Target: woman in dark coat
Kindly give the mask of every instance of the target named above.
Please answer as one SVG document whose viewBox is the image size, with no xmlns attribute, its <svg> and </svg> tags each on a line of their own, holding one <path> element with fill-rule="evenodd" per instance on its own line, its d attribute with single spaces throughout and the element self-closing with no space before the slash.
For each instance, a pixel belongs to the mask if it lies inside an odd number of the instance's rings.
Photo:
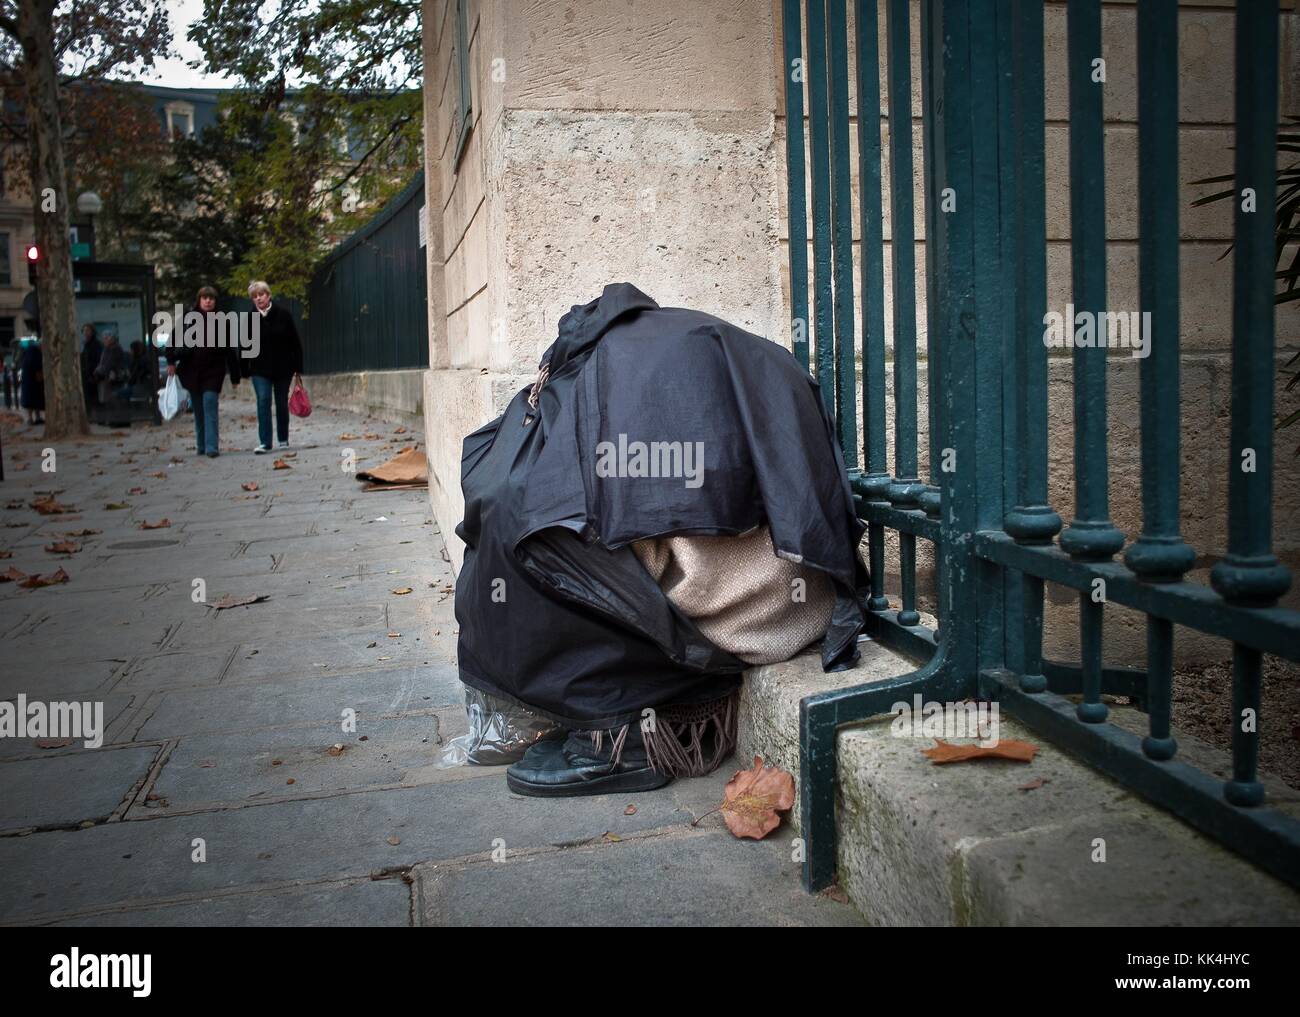
<svg viewBox="0 0 1300 1017">
<path fill-rule="evenodd" d="M 303 351 L 292 315 L 285 307 L 272 304 L 268 283 L 259 280 L 251 283 L 248 292 L 260 316 L 258 356 L 245 360 L 244 373 L 251 378 L 256 396 L 259 436 L 259 444 L 254 451 L 256 455 L 271 451 L 272 396 L 274 396 L 276 430 L 279 448 L 288 448 L 289 420 L 288 402 L 291 382 L 302 370 Z"/>
<path fill-rule="evenodd" d="M 20 405 L 28 412 L 28 424 L 33 425 L 42 424 L 45 401 L 43 369 L 43 355 L 38 341 L 24 342 L 20 361 Z"/>
<path fill-rule="evenodd" d="M 167 354 L 168 376 L 177 375 L 183 387 L 190 393 L 193 404 L 196 436 L 196 453 L 213 458 L 219 455 L 219 396 L 227 374 L 236 386 L 241 378 L 238 343 L 228 341 L 223 345 L 217 345 L 222 334 L 217 324 L 216 311 L 217 291 L 206 285 L 199 290 L 197 307 L 187 313 L 183 328 L 176 328 Z M 192 323 L 196 314 L 201 333 Z"/>
</svg>

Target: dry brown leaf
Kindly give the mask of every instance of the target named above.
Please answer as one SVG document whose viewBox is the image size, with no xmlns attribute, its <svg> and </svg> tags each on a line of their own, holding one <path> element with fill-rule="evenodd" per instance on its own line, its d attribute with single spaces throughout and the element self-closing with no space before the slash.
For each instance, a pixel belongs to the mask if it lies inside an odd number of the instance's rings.
<svg viewBox="0 0 1300 1017">
<path fill-rule="evenodd" d="M 27 574 L 17 569 L 16 567 L 10 566 L 6 571 L 0 574 L 0 583 L 9 582 L 20 581 L 27 578 Z"/>
<path fill-rule="evenodd" d="M 245 491 L 253 492 L 259 490 L 259 486 L 257 482 L 248 482 L 241 484 L 241 488 Z"/>
<path fill-rule="evenodd" d="M 407 432 L 407 428 L 404 426 L 400 426 L 395 429 L 393 433 L 396 435 L 404 434 Z"/>
<path fill-rule="evenodd" d="M 23 508 L 25 504 L 21 499 L 9 501 L 5 505 L 6 510 L 18 510 Z"/>
<path fill-rule="evenodd" d="M 8 559 L 12 557 L 12 552 L 8 551 L 0 551 L 0 559 Z"/>
<path fill-rule="evenodd" d="M 778 812 L 792 808 L 795 798 L 794 780 L 791 774 L 776 767 L 764 766 L 761 756 L 754 756 L 754 766 L 748 770 L 737 771 L 726 786 L 721 810 L 728 828 L 734 836 L 761 839 L 778 827 L 781 821 Z"/>
<path fill-rule="evenodd" d="M 359 436 L 351 433 L 343 433 L 338 436 L 338 440 L 346 441 L 351 440 L 356 440 Z"/>
<path fill-rule="evenodd" d="M 391 592 L 396 595 L 406 595 L 413 592 L 411 587 L 400 587 L 402 588 L 393 589 Z"/>
<path fill-rule="evenodd" d="M 85 529 L 70 531 L 64 531 L 64 536 L 69 537 L 83 537 L 100 534 L 102 532 L 95 529 L 83 528 Z"/>
<path fill-rule="evenodd" d="M 293 468 L 282 458 L 277 458 L 272 465 L 275 470 L 284 470 Z"/>
<path fill-rule="evenodd" d="M 124 510 L 130 507 L 128 503 L 118 502 L 106 503 L 103 509 L 113 511 Z"/>
<path fill-rule="evenodd" d="M 245 597 L 235 597 L 232 595 L 228 595 L 210 605 L 216 610 L 221 610 L 263 602 L 269 598 L 265 595 L 257 595 Z"/>
<path fill-rule="evenodd" d="M 158 479 L 167 479 L 167 474 L 161 470 L 157 472 L 150 472 L 147 476 Z"/>
<path fill-rule="evenodd" d="M 982 747 L 977 744 L 957 745 L 936 738 L 936 747 L 922 751 L 936 764 L 941 764 L 981 759 L 996 758 L 1029 763 L 1039 748 L 1031 743 L 1014 740 L 1001 740 L 997 746 Z"/>
<path fill-rule="evenodd" d="M 1048 778 L 1037 777 L 1024 784 L 1019 786 L 1017 790 L 1027 791 L 1039 788 L 1049 782 Z"/>
<path fill-rule="evenodd" d="M 71 554 L 79 552 L 81 549 L 79 545 L 71 541 L 63 541 L 53 543 L 49 545 L 45 545 L 45 551 L 58 554 Z"/>
<path fill-rule="evenodd" d="M 54 573 L 49 575 L 35 574 L 19 582 L 20 587 L 31 589 L 60 584 L 68 582 L 70 576 L 61 568 Z"/>
<path fill-rule="evenodd" d="M 147 490 L 142 487 L 133 487 L 128 490 L 127 495 L 142 495 L 147 494 Z"/>
<path fill-rule="evenodd" d="M 65 747 L 71 745 L 75 739 L 69 738 L 39 738 L 34 741 L 35 748 L 48 749 Z"/>
<path fill-rule="evenodd" d="M 51 496 L 46 496 L 32 501 L 29 506 L 42 515 L 71 513 L 77 510 L 73 507 L 61 504 Z"/>
<path fill-rule="evenodd" d="M 624 811 L 624 815 L 631 816 L 637 814 L 637 807 L 633 804 L 629 804 Z"/>
<path fill-rule="evenodd" d="M 143 520 L 138 527 L 142 530 L 150 530 L 164 528 L 169 528 L 171 525 L 168 518 L 164 518 L 156 522 L 152 523 Z"/>
<path fill-rule="evenodd" d="M 363 435 L 363 437 L 368 440 L 376 440 L 381 438 L 382 436 L 376 433 L 368 432 Z"/>
<path fill-rule="evenodd" d="M 401 839 L 395 835 L 391 835 L 386 838 L 386 842 L 391 845 L 394 846 L 400 845 Z"/>
</svg>

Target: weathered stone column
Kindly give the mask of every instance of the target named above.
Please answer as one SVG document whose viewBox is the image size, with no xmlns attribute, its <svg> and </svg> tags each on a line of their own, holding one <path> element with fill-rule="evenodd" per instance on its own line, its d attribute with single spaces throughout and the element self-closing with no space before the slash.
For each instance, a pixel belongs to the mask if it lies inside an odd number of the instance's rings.
<svg viewBox="0 0 1300 1017">
<path fill-rule="evenodd" d="M 464 0 L 472 126 L 457 162 L 459 86 L 457 0 L 425 0 L 425 102 L 431 365 L 425 380 L 424 407 L 432 509 L 457 567 L 464 551 L 451 532 L 463 513 L 459 479 L 461 437 L 499 413 L 514 392 L 533 378 L 540 353 L 554 340 L 558 319 L 571 305 L 595 299 L 607 282 L 630 281 L 664 305 L 690 306 L 721 315 L 759 334 L 787 342 L 781 292 L 778 188 L 784 155 L 774 131 L 777 82 L 772 0 L 738 0 L 703 4 L 689 0 L 645 4 L 614 0 L 548 4 L 518 0 Z"/>
</svg>

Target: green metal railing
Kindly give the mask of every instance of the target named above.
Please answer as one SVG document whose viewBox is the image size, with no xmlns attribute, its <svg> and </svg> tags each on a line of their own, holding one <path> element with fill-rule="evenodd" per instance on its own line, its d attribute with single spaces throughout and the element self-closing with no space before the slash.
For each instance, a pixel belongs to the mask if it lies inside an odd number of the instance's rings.
<svg viewBox="0 0 1300 1017">
<path fill-rule="evenodd" d="M 846 8 L 845 0 L 785 0 L 783 16 L 788 143 L 792 328 L 795 355 L 815 368 L 828 407 L 833 407 L 859 514 L 868 525 L 870 635 L 915 661 L 919 669 L 896 679 L 809 696 L 801 704 L 801 813 L 806 887 L 818 890 L 835 877 L 836 732 L 920 693 L 928 700 L 992 699 L 1037 732 L 1281 878 L 1300 886 L 1300 823 L 1266 804 L 1257 769 L 1262 654 L 1300 661 L 1300 613 L 1275 606 L 1291 580 L 1271 550 L 1274 339 L 1273 216 L 1236 211 L 1233 263 L 1233 351 L 1227 554 L 1211 572 L 1212 588 L 1183 580 L 1196 555 L 1179 532 L 1178 13 L 1176 0 L 1145 0 L 1137 6 L 1138 52 L 1140 310 L 1151 312 L 1150 353 L 1139 367 L 1143 530 L 1117 562 L 1126 537 L 1108 518 L 1105 346 L 1073 348 L 1075 505 L 1068 527 L 1049 503 L 1043 5 L 1039 0 L 923 0 L 919 6 L 923 211 L 925 227 L 929 484 L 918 478 L 910 2 L 855 0 L 864 469 L 858 466 Z M 1072 301 L 1079 311 L 1107 311 L 1103 90 L 1092 71 L 1101 51 L 1101 0 L 1070 0 L 1068 22 Z M 1175 625 L 1229 640 L 1233 644 L 1232 779 L 1225 783 L 1179 759 L 1170 728 Z M 1253 0 L 1236 8 L 1236 189 L 1253 188 L 1259 209 L 1274 208 L 1278 106 L 1278 13 L 1276 0 Z M 886 346 L 878 41 L 880 7 L 885 17 L 891 172 L 894 453 L 892 471 L 886 461 Z M 1104 604 L 1122 604 L 1147 616 L 1147 670 L 1106 667 L 1102 654 Z M 1079 663 L 1043 659 L 1044 582 L 1079 591 Z M 939 626 L 922 627 L 916 603 L 916 539 L 934 543 Z M 1148 714 L 1149 732 L 1142 739 L 1109 722 L 1103 694 L 1130 696 Z M 886 529 L 898 532 L 901 610 L 890 610 L 884 592 Z M 805 81 L 812 224 L 811 304 L 806 245 L 804 95 Z M 1241 466 L 1246 449 L 1253 450 L 1254 470 Z"/>
<path fill-rule="evenodd" d="M 423 171 L 357 231 L 340 244 L 316 266 L 308 291 L 308 318 L 312 341 L 304 346 L 304 367 L 307 374 L 428 367 L 426 247 L 419 240 L 420 217 L 424 202 Z"/>
</svg>

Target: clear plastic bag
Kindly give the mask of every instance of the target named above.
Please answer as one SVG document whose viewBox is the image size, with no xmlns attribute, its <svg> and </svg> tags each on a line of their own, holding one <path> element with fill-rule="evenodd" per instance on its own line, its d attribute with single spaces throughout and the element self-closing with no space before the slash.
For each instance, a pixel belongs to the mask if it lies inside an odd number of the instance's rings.
<svg viewBox="0 0 1300 1017">
<path fill-rule="evenodd" d="M 172 375 L 168 377 L 164 387 L 158 391 L 159 409 L 163 421 L 170 421 L 179 413 L 181 406 L 181 388 L 180 383 L 176 376 Z"/>
<path fill-rule="evenodd" d="M 503 765 L 518 761 L 533 744 L 546 739 L 563 737 L 567 733 L 561 726 L 523 707 L 483 692 L 467 685 L 465 691 L 468 732 L 447 742 L 437 766 L 447 768 L 468 764 L 485 765 Z"/>
</svg>

